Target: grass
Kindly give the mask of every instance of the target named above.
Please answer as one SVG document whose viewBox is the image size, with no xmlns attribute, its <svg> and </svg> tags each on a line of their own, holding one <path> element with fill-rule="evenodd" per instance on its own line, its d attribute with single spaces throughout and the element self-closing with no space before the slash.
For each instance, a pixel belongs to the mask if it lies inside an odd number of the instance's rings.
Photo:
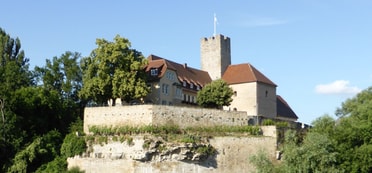
<svg viewBox="0 0 372 173">
<path fill-rule="evenodd" d="M 170 125 L 158 126 L 149 125 L 147 126 L 138 126 L 140 127 L 124 126 L 117 127 L 109 126 L 111 127 L 103 126 L 93 126 L 88 129 L 95 135 L 104 136 L 124 135 L 141 134 L 151 134 L 163 136 L 164 135 L 168 136 L 170 134 L 201 134 L 213 136 L 226 136 L 232 133 L 243 133 L 251 135 L 260 135 L 260 128 L 257 126 L 218 126 L 206 127 L 202 126 L 198 127 L 190 127 L 183 129 L 178 126 L 174 125 Z"/>
</svg>

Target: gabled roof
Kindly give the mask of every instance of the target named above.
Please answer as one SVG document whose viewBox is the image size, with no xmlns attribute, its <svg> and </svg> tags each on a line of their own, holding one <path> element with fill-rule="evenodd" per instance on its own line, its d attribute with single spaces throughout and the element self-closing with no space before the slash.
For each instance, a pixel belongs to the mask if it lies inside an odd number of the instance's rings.
<svg viewBox="0 0 372 173">
<path fill-rule="evenodd" d="M 298 118 L 294 111 L 293 111 L 289 105 L 281 96 L 277 95 L 277 116 L 280 117 L 286 118 L 295 119 L 297 120 Z"/>
<path fill-rule="evenodd" d="M 278 86 L 274 83 L 268 78 L 249 63 L 243 63 L 245 64 L 229 65 L 227 68 L 222 77 L 222 79 L 226 81 L 229 84 L 250 83 L 251 82 L 259 82 L 274 86 Z"/>
<path fill-rule="evenodd" d="M 159 73 L 158 77 L 160 78 L 164 76 L 166 69 L 170 69 L 175 71 L 180 82 L 186 81 L 187 83 L 191 83 L 196 84 L 202 87 L 206 84 L 210 83 L 212 81 L 208 73 L 208 72 L 200 70 L 190 67 L 187 66 L 187 64 L 181 64 L 153 55 L 151 55 L 147 58 L 149 63 L 147 67 L 146 66 L 146 71 L 148 71 L 152 68 L 157 68 L 159 69 Z"/>
</svg>

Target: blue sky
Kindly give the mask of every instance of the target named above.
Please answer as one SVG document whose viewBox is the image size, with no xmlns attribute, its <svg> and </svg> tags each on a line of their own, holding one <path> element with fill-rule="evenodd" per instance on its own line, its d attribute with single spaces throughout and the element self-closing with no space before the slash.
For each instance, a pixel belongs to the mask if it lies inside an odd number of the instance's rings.
<svg viewBox="0 0 372 173">
<path fill-rule="evenodd" d="M 190 66 L 200 69 L 200 39 L 204 37 L 211 37 L 214 31 L 213 22 L 214 12 L 218 19 L 217 32 L 231 38 L 232 64 L 250 63 L 278 85 L 277 94 L 282 96 L 288 102 L 299 117 L 299 121 L 310 123 L 318 117 L 327 114 L 334 115 L 335 110 L 346 99 L 352 97 L 358 92 L 372 85 L 372 0 L 273 0 L 264 1 L 250 0 L 218 1 L 207 0 L 171 1 L 162 0 L 158 1 L 146 1 L 142 0 L 130 1 L 75 1 L 71 0 L 59 1 L 21 1 L 15 0 L 1 3 L 2 7 L 0 11 L 0 26 L 13 37 L 19 37 L 26 55 L 30 60 L 31 67 L 45 65 L 45 59 L 50 59 L 55 56 L 59 56 L 66 51 L 76 51 L 87 57 L 96 46 L 95 42 L 96 38 L 104 38 L 111 41 L 117 34 L 130 40 L 133 48 L 142 52 L 146 56 L 154 54 L 181 63 L 186 63 Z"/>
</svg>

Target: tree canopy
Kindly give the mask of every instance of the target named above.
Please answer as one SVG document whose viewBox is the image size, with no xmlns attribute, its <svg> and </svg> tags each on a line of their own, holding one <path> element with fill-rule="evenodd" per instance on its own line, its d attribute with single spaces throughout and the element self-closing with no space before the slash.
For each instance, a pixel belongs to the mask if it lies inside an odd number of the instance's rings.
<svg viewBox="0 0 372 173">
<path fill-rule="evenodd" d="M 82 60 L 83 78 L 83 86 L 79 95 L 83 98 L 92 100 L 99 103 L 103 103 L 111 99 L 115 100 L 116 98 L 120 98 L 125 101 L 128 102 L 134 99 L 139 99 L 147 95 L 149 91 L 149 89 L 146 84 L 146 75 L 143 69 L 147 63 L 147 61 L 139 51 L 130 48 L 131 44 L 128 40 L 117 35 L 114 39 L 114 42 L 110 42 L 104 39 L 97 39 L 96 43 L 98 47 L 91 52 L 90 56 L 85 58 Z"/>
<path fill-rule="evenodd" d="M 358 94 L 354 97 L 343 102 L 340 108 L 335 111 L 339 118 L 336 120 L 329 115 L 325 115 L 317 119 L 312 123 L 313 127 L 303 136 L 293 131 L 288 131 L 285 135 L 285 143 L 283 149 L 283 163 L 274 169 L 274 164 L 264 164 L 261 162 L 256 162 L 256 167 L 263 166 L 270 167 L 265 169 L 275 170 L 274 172 L 351 172 L 355 173 L 360 172 L 372 172 L 372 96 L 372 86 Z M 263 170 L 261 167 L 259 170 Z"/>
<path fill-rule="evenodd" d="M 220 108 L 223 106 L 229 106 L 232 101 L 233 90 L 229 87 L 227 83 L 221 79 L 218 79 L 206 85 L 197 94 L 197 102 L 200 106 L 208 108 Z"/>
<path fill-rule="evenodd" d="M 75 121 L 81 114 L 81 110 L 80 99 L 76 96 L 81 87 L 81 71 L 78 63 L 79 53 L 75 53 L 67 52 L 60 57 L 55 57 L 51 60 L 47 59 L 45 67 L 35 67 L 34 71 L 29 70 L 29 61 L 21 47 L 20 38 L 13 39 L 0 28 L 0 112 L 2 117 L 0 124 L 0 172 L 33 172 L 39 169 L 41 165 L 46 165 L 49 161 L 54 161 L 56 157 L 60 157 L 60 151 L 61 144 L 65 136 L 68 132 L 68 128 L 71 122 Z M 58 165 L 66 165 L 66 158 L 63 163 L 55 163 Z M 59 172 L 66 170 L 66 167 L 60 167 Z"/>
</svg>

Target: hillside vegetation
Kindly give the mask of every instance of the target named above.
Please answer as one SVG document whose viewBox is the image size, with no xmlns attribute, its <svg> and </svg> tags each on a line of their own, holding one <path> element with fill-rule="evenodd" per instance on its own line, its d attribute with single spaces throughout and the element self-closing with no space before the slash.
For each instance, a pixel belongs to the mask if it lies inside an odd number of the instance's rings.
<svg viewBox="0 0 372 173">
<path fill-rule="evenodd" d="M 295 131 L 288 131 L 285 135 L 285 142 L 282 148 L 283 156 L 283 163 L 278 165 L 273 163 L 262 153 L 251 158 L 251 162 L 255 164 L 259 172 L 295 173 L 300 172 L 352 172 L 356 173 L 365 172 L 372 172 L 372 95 L 372 87 L 363 91 L 353 98 L 347 100 L 336 110 L 337 120 L 328 115 L 325 115 L 317 119 L 312 123 L 313 127 L 305 134 L 299 133 Z"/>
</svg>

